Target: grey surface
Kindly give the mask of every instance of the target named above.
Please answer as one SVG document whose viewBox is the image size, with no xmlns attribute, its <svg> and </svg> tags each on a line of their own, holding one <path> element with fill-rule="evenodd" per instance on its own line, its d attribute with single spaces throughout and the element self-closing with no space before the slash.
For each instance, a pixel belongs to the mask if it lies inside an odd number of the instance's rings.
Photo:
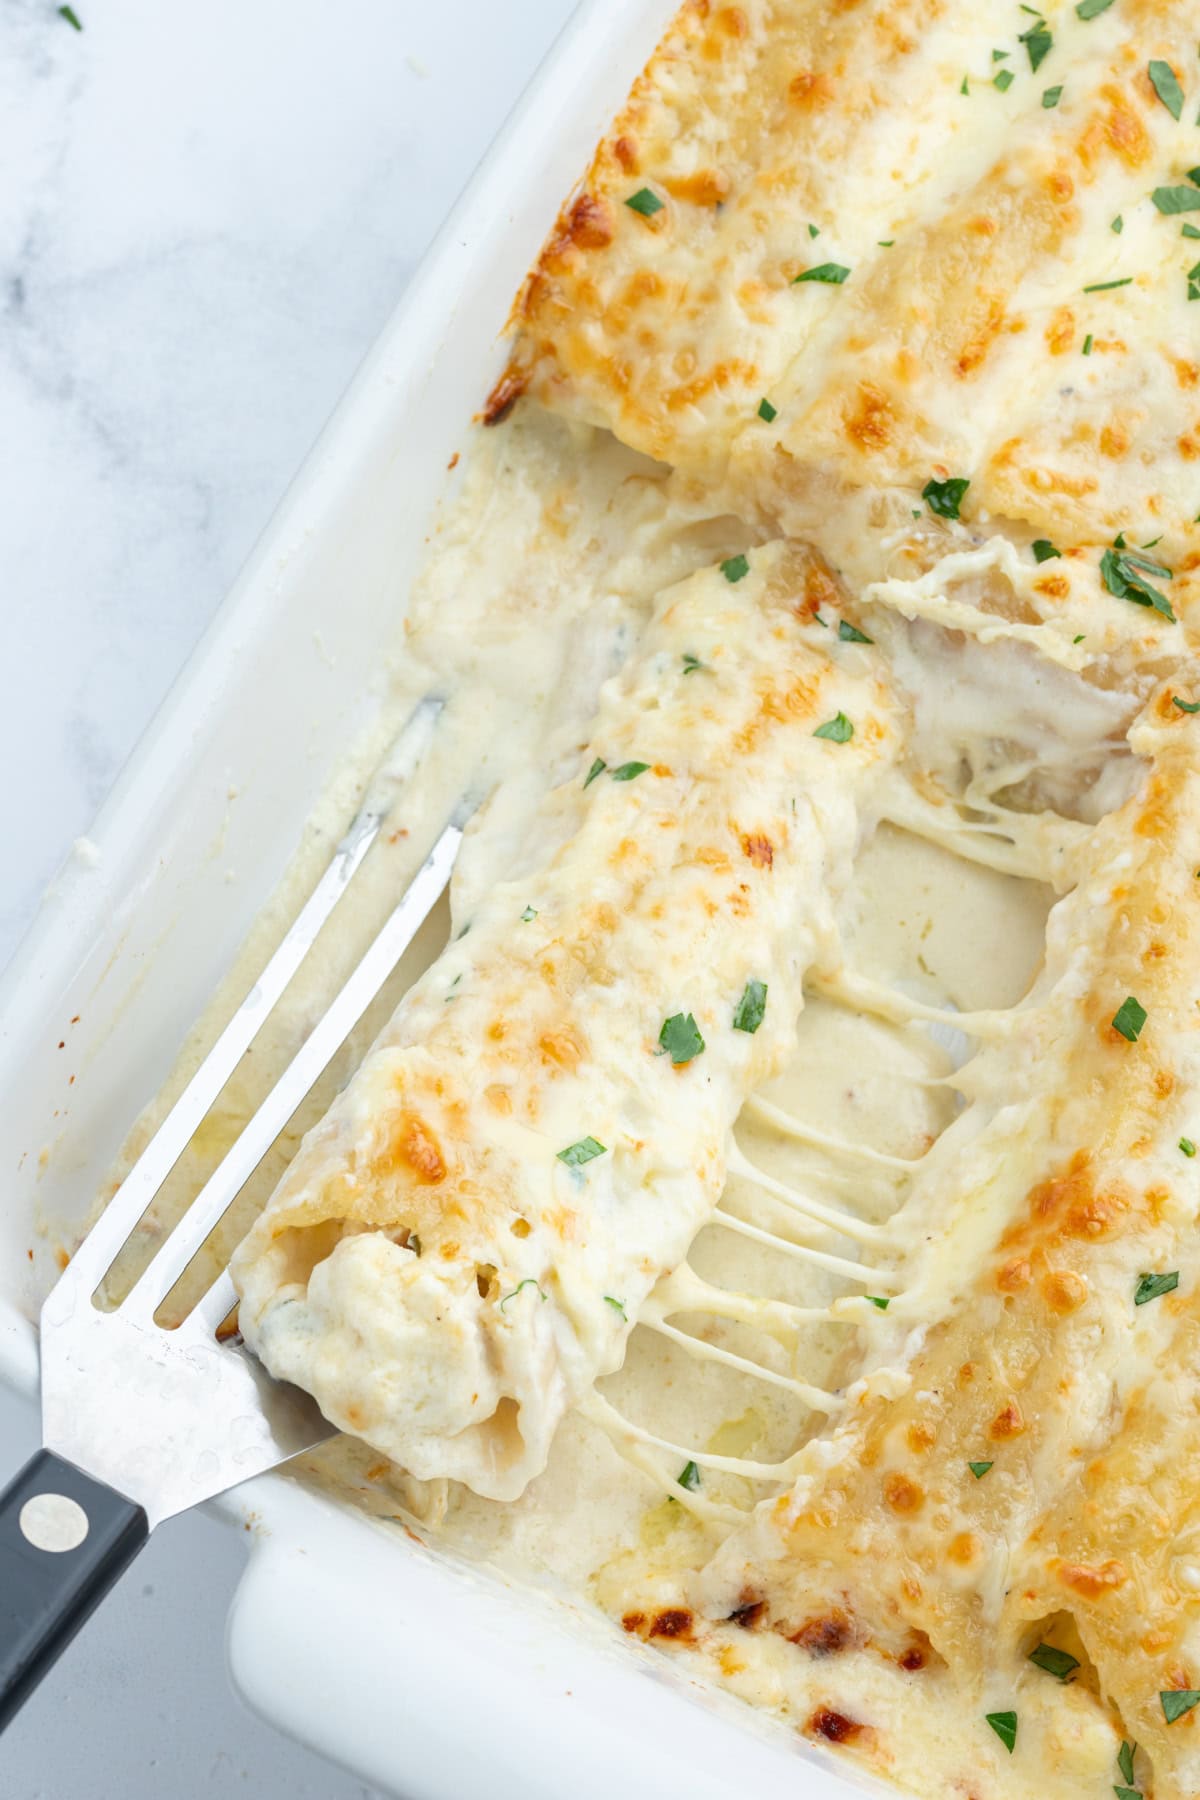
<svg viewBox="0 0 1200 1800">
<path fill-rule="evenodd" d="M 48 0 L 0 0 L 0 667 L 4 672 L 0 801 L 0 964 L 13 952 L 47 879 L 94 812 L 456 195 L 571 8 L 573 0 L 254 0 L 165 7 L 160 0 L 75 0 L 85 31 L 75 34 Z M 238 1533 L 204 1515 L 169 1523 L 0 1743 L 2 1800 L 229 1800 L 360 1800 L 368 1789 L 252 1720 L 231 1694 L 223 1666 L 223 1625 L 246 1549 Z M 0 1391 L 0 1482 L 38 1443 L 34 1410 Z"/>
</svg>

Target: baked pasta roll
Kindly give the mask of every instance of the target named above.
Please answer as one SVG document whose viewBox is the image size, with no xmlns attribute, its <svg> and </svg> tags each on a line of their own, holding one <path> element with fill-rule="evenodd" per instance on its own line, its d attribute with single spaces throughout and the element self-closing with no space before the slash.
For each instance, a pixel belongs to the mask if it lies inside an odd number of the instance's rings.
<svg viewBox="0 0 1200 1800">
<path fill-rule="evenodd" d="M 730 1130 L 745 1095 L 777 1067 L 793 1043 L 804 972 L 828 937 L 872 790 L 896 754 L 896 712 L 871 650 L 813 621 L 814 590 L 836 623 L 834 581 L 804 548 L 776 544 L 697 575 L 661 595 L 637 654 L 603 690 L 591 738 L 570 778 L 546 796 L 522 874 L 494 886 L 400 1007 L 345 1091 L 306 1139 L 266 1210 L 233 1258 L 244 1336 L 274 1374 L 308 1388 L 329 1418 L 421 1477 L 453 1476 L 487 1497 L 511 1499 L 542 1469 L 558 1419 L 597 1377 L 618 1367 L 639 1307 L 659 1276 L 677 1264 L 721 1195 Z"/>
</svg>

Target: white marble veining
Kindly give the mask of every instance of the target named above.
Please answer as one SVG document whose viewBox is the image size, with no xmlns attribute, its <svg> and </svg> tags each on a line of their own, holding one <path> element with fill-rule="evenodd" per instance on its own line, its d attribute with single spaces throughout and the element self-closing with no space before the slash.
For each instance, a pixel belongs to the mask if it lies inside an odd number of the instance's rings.
<svg viewBox="0 0 1200 1800">
<path fill-rule="evenodd" d="M 0 964 L 14 951 L 45 884 L 104 796 L 460 188 L 573 5 L 569 0 L 191 0 L 75 0 L 83 32 L 74 31 L 53 0 L 0 0 L 0 768 Z M 185 1800 L 240 1791 L 275 1800 L 362 1800 L 363 1788 L 242 1715 L 224 1683 L 219 1628 L 243 1554 L 236 1536 L 207 1518 L 173 1524 L 0 1743 L 0 1791 L 11 1800 Z M 0 1394 L 0 1481 L 34 1445 L 33 1416 Z"/>
</svg>

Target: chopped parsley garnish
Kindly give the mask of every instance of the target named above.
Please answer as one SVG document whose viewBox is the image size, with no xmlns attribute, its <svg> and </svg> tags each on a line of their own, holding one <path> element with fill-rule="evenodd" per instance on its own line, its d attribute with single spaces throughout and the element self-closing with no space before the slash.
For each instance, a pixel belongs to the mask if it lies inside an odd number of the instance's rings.
<svg viewBox="0 0 1200 1800">
<path fill-rule="evenodd" d="M 994 1465 L 993 1461 L 969 1461 L 968 1466 L 974 1478 L 979 1481 L 991 1470 Z"/>
<path fill-rule="evenodd" d="M 960 504 L 970 484 L 969 478 L 952 477 L 942 481 L 931 478 L 922 490 L 922 497 L 927 503 L 931 512 L 947 519 L 957 520 L 960 516 Z"/>
<path fill-rule="evenodd" d="M 1132 283 L 1133 277 L 1127 277 L 1086 285 L 1081 292 L 1088 293 L 1107 291 L 1123 287 Z"/>
<path fill-rule="evenodd" d="M 1062 557 L 1062 552 L 1050 540 L 1041 539 L 1034 540 L 1031 546 L 1036 562 L 1040 564 L 1048 560 Z"/>
<path fill-rule="evenodd" d="M 1063 1681 L 1076 1669 L 1080 1666 L 1079 1660 L 1069 1653 L 1042 1642 L 1029 1654 L 1029 1660 L 1037 1666 Z"/>
<path fill-rule="evenodd" d="M 1136 1742 L 1126 1740 L 1122 1743 L 1117 1759 L 1119 1770 L 1127 1782 L 1134 1783 L 1134 1759 L 1137 1748 Z"/>
<path fill-rule="evenodd" d="M 1078 644 L 1084 641 L 1085 634 L 1077 634 L 1072 640 L 1072 644 Z"/>
<path fill-rule="evenodd" d="M 1173 705 L 1182 712 L 1188 714 L 1194 714 L 1200 712 L 1200 702 L 1191 703 L 1182 700 L 1176 696 L 1173 696 Z"/>
<path fill-rule="evenodd" d="M 890 1303 L 889 1297 L 882 1297 L 871 1295 L 864 1296 L 873 1306 L 882 1311 L 886 1311 Z"/>
<path fill-rule="evenodd" d="M 676 1013 L 665 1020 L 660 1030 L 659 1041 L 662 1050 L 670 1055 L 673 1064 L 678 1067 L 687 1064 L 705 1050 L 705 1042 L 697 1026 L 693 1014 Z"/>
<path fill-rule="evenodd" d="M 1001 69 L 994 78 L 993 84 L 999 91 L 1004 92 L 1012 85 L 1015 79 L 1014 71 L 1008 69 Z"/>
<path fill-rule="evenodd" d="M 735 583 L 742 579 L 749 571 L 749 563 L 747 557 L 743 554 L 739 554 L 720 563 L 721 572 L 729 583 Z"/>
<path fill-rule="evenodd" d="M 1124 1785 L 1114 1784 L 1113 1789 L 1116 1800 L 1145 1800 L 1141 1791 Z"/>
<path fill-rule="evenodd" d="M 590 1135 L 556 1153 L 557 1160 L 572 1168 L 581 1166 L 606 1153 L 606 1147 Z"/>
<path fill-rule="evenodd" d="M 967 96 L 969 96 L 968 78 L 964 75 L 962 81 L 960 89 L 960 94 Z"/>
<path fill-rule="evenodd" d="M 985 1715 L 986 1721 L 1000 1739 L 1010 1754 L 1014 1752 L 1018 1723 L 1018 1716 L 1014 1710 Z"/>
<path fill-rule="evenodd" d="M 1114 0 L 1080 0 L 1075 8 L 1076 14 L 1081 20 L 1088 21 L 1102 13 L 1112 4 Z"/>
<path fill-rule="evenodd" d="M 1094 342 L 1093 334 L 1089 333 L 1085 337 L 1082 348 L 1082 354 L 1089 357 L 1092 353 Z"/>
<path fill-rule="evenodd" d="M 760 401 L 757 411 L 759 417 L 766 422 L 772 422 L 777 416 L 777 410 L 765 396 Z"/>
<path fill-rule="evenodd" d="M 1044 91 L 1042 95 L 1042 109 L 1052 109 L 1058 106 L 1063 90 L 1062 85 L 1057 85 Z"/>
<path fill-rule="evenodd" d="M 1171 65 L 1164 60 L 1154 59 L 1148 63 L 1148 74 L 1158 98 L 1176 120 L 1180 120 L 1184 96 L 1178 80 Z"/>
<path fill-rule="evenodd" d="M 1112 1028 L 1128 1041 L 1132 1043 L 1137 1041 L 1146 1021 L 1147 1013 L 1135 996 L 1127 996 L 1118 1009 L 1111 1021 Z"/>
<path fill-rule="evenodd" d="M 625 204 L 633 211 L 645 217 L 651 217 L 663 209 L 664 203 L 650 188 L 644 187 L 626 199 Z"/>
<path fill-rule="evenodd" d="M 531 905 L 527 905 L 520 917 L 522 922 L 530 922 L 538 916 L 537 911 Z"/>
<path fill-rule="evenodd" d="M 870 645 L 875 641 L 846 620 L 839 621 L 838 636 L 841 641 Z"/>
<path fill-rule="evenodd" d="M 1181 1137 L 1178 1143 L 1178 1147 L 1185 1157 L 1194 1158 L 1198 1152 L 1195 1143 L 1190 1139 L 1186 1137 Z"/>
<path fill-rule="evenodd" d="M 1178 185 L 1160 187 L 1153 190 L 1151 197 L 1153 204 L 1162 215 L 1174 215 L 1189 211 L 1200 211 L 1200 187 Z"/>
<path fill-rule="evenodd" d="M 841 744 L 847 742 L 853 737 L 854 728 L 851 722 L 843 712 L 839 711 L 832 720 L 827 721 L 815 730 L 813 735 L 818 738 Z"/>
<path fill-rule="evenodd" d="M 1190 1711 L 1200 1702 L 1200 1690 L 1183 1690 L 1161 1691 L 1159 1695 L 1163 1713 L 1167 1724 L 1173 1723 Z"/>
<path fill-rule="evenodd" d="M 498 1305 L 501 1312 L 509 1302 L 520 1294 L 522 1290 L 530 1285 L 534 1286 L 543 1302 L 548 1298 L 547 1294 L 543 1291 L 535 1278 L 526 1278 L 519 1283 L 517 1287 L 504 1297 Z"/>
<path fill-rule="evenodd" d="M 1054 44 L 1052 34 L 1044 22 L 1040 21 L 1024 33 L 1020 34 L 1019 41 L 1025 44 L 1028 54 L 1032 72 L 1036 72 Z"/>
<path fill-rule="evenodd" d="M 684 653 L 682 660 L 682 669 L 685 676 L 695 672 L 707 672 L 706 665 L 692 653 Z"/>
<path fill-rule="evenodd" d="M 893 247 L 896 240 L 877 240 L 878 247 Z"/>
<path fill-rule="evenodd" d="M 845 282 L 851 272 L 848 267 L 831 262 L 827 262 L 808 269 L 793 278 L 793 285 L 803 282 L 814 281 L 834 285 L 839 285 Z"/>
<path fill-rule="evenodd" d="M 604 759 L 597 757 L 593 762 L 583 785 L 585 789 L 603 772 L 607 765 Z"/>
<path fill-rule="evenodd" d="M 1181 235 L 1186 238 L 1194 240 L 1200 238 L 1200 228 L 1193 225 L 1189 222 L 1185 222 L 1181 229 Z"/>
<path fill-rule="evenodd" d="M 1110 230 L 1119 235 L 1123 232 L 1123 216 L 1117 215 L 1111 222 Z"/>
<path fill-rule="evenodd" d="M 58 15 L 69 24 L 78 32 L 82 32 L 83 26 L 74 9 L 68 5 L 63 5 L 58 8 Z"/>
<path fill-rule="evenodd" d="M 1100 561 L 1100 571 L 1104 588 L 1115 597 L 1124 598 L 1138 605 L 1152 608 L 1173 623 L 1176 619 L 1170 602 L 1164 594 L 1148 582 L 1145 575 L 1153 574 L 1165 579 L 1172 579 L 1172 571 L 1135 551 L 1114 548 L 1105 551 Z"/>
<path fill-rule="evenodd" d="M 624 1302 L 610 1295 L 604 1295 L 603 1298 L 606 1304 L 607 1304 L 620 1314 L 623 1320 L 627 1322 L 627 1317 Z"/>
<path fill-rule="evenodd" d="M 993 49 L 991 53 L 992 61 L 995 62 L 1006 60 L 1010 54 L 1007 50 L 997 49 Z"/>
<path fill-rule="evenodd" d="M 815 239 L 819 234 L 819 228 L 814 224 L 810 222 L 808 225 L 808 232 L 811 239 Z"/>
<path fill-rule="evenodd" d="M 699 1469 L 695 1461 L 689 1460 L 677 1478 L 678 1485 L 690 1491 L 696 1490 L 700 1485 L 701 1478 Z"/>
<path fill-rule="evenodd" d="M 750 1034 L 756 1033 L 763 1020 L 768 989 L 766 984 L 753 977 L 746 984 L 733 1016 L 733 1029 Z"/>
<path fill-rule="evenodd" d="M 1179 1283 L 1179 1270 L 1158 1274 L 1143 1273 L 1139 1278 L 1134 1298 L 1134 1305 L 1140 1306 L 1176 1290 Z"/>
<path fill-rule="evenodd" d="M 637 778 L 640 774 L 646 772 L 651 765 L 638 761 L 630 761 L 619 766 L 611 771 L 611 777 L 614 781 L 627 782 Z"/>
<path fill-rule="evenodd" d="M 1186 171 L 1187 179 L 1198 186 L 1200 186 L 1200 165 Z"/>
</svg>

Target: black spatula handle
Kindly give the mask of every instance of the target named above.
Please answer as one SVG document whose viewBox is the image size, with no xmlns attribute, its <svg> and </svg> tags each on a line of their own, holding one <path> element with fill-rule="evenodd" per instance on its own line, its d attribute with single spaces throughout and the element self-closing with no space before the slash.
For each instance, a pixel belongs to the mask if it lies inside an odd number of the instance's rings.
<svg viewBox="0 0 1200 1800">
<path fill-rule="evenodd" d="M 34 1456 L 0 1496 L 0 1730 L 9 1721 L 147 1540 L 149 1526 L 143 1508 L 44 1449 Z"/>
</svg>

